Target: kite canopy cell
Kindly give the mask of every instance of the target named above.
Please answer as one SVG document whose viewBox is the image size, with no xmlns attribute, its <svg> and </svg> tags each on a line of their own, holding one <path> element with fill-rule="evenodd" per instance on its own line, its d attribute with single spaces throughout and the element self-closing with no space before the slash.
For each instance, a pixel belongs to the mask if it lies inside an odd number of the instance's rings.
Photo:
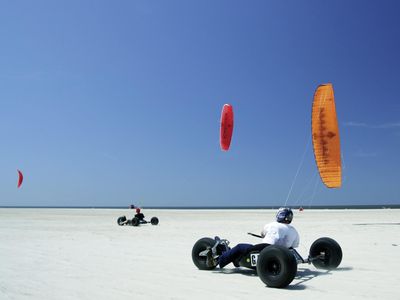
<svg viewBox="0 0 400 300">
<path fill-rule="evenodd" d="M 312 138 L 314 151 L 314 155 L 321 179 L 326 186 L 330 188 L 337 188 L 341 186 L 341 161 L 340 142 L 338 125 L 333 90 L 332 84 L 322 84 L 316 89 L 312 108 Z"/>
</svg>

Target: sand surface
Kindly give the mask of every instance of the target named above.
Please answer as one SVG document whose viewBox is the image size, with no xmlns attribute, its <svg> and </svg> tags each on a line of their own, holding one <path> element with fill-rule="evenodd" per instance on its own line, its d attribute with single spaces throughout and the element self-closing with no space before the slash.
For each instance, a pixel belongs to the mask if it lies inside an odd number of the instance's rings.
<svg viewBox="0 0 400 300">
<path fill-rule="evenodd" d="M 307 210 L 295 213 L 293 224 L 300 233 L 301 241 L 298 250 L 303 257 L 307 257 L 309 248 L 313 241 L 322 236 L 334 238 L 343 248 L 343 261 L 336 271 L 319 270 L 308 264 L 299 265 L 298 275 L 287 289 L 274 289 L 266 287 L 252 270 L 228 266 L 222 270 L 200 271 L 194 265 L 191 258 L 192 245 L 200 238 L 218 235 L 231 241 L 232 246 L 240 242 L 258 243 L 259 239 L 245 234 L 251 232 L 259 233 L 264 225 L 274 219 L 274 210 L 143 210 L 147 220 L 156 215 L 160 220 L 159 226 L 145 225 L 139 227 L 118 226 L 116 221 L 119 216 L 133 217 L 133 210 L 99 209 L 0 209 L 0 299 L 312 299 L 400 299 L 399 281 L 400 275 L 400 209 L 364 210 Z"/>
</svg>

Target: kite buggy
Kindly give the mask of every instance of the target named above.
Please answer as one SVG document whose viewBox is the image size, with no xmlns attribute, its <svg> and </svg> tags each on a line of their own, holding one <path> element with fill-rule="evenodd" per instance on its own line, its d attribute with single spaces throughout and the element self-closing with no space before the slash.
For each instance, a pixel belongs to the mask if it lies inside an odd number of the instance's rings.
<svg viewBox="0 0 400 300">
<path fill-rule="evenodd" d="M 159 221 L 157 217 L 153 217 L 148 221 L 144 219 L 145 217 L 143 213 L 141 213 L 141 209 L 140 208 L 136 208 L 136 213 L 133 219 L 127 219 L 126 216 L 122 216 L 118 218 L 117 222 L 119 226 L 127 225 L 138 226 L 141 224 L 145 224 L 149 223 L 153 225 L 158 225 Z"/>
<path fill-rule="evenodd" d="M 295 277 L 297 272 L 297 265 L 304 263 L 312 264 L 319 269 L 331 270 L 337 268 L 341 262 L 342 258 L 342 251 L 340 245 L 333 239 L 327 237 L 323 237 L 318 239 L 311 245 L 308 257 L 305 259 L 293 248 L 286 248 L 282 246 L 270 245 L 259 251 L 251 251 L 243 255 L 239 260 L 234 263 L 236 267 L 243 267 L 255 270 L 260 278 L 268 287 L 283 288 L 289 285 Z M 221 243 L 216 243 L 214 239 L 206 237 L 198 240 L 194 245 L 192 249 L 192 259 L 197 268 L 201 270 L 213 270 L 217 267 L 217 263 L 212 265 L 207 264 L 207 253 L 214 247 L 218 255 L 222 254 L 223 249 L 229 245 L 229 241 L 220 239 Z M 262 237 L 256 234 L 248 233 L 257 237 Z"/>
</svg>

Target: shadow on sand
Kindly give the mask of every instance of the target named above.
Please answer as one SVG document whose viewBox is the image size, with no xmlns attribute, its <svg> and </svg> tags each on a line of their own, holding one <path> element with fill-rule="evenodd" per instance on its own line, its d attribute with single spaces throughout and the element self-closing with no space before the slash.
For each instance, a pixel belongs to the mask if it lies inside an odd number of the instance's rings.
<svg viewBox="0 0 400 300">
<path fill-rule="evenodd" d="M 240 268 L 226 269 L 217 269 L 213 272 L 215 273 L 232 274 L 239 274 L 252 277 L 258 277 L 256 270 L 239 267 Z"/>
<path fill-rule="evenodd" d="M 321 276 L 331 275 L 332 271 L 333 272 L 349 271 L 353 269 L 352 267 L 340 267 L 334 270 L 311 270 L 307 268 L 298 268 L 297 274 L 294 279 L 294 280 L 290 285 L 285 288 L 291 290 L 304 290 L 307 288 L 304 283 L 311 280 L 316 277 Z M 246 276 L 254 277 L 258 277 L 256 270 L 244 268 L 234 268 L 232 269 L 222 269 L 214 270 L 213 273 L 226 274 L 240 274 Z"/>
<path fill-rule="evenodd" d="M 295 277 L 296 282 L 291 284 L 291 288 L 296 289 L 293 287 L 303 287 L 302 289 L 306 288 L 304 284 L 304 283 L 313 279 L 319 276 L 323 276 L 330 275 L 331 271 L 327 270 L 319 271 L 307 269 L 298 269 L 297 274 Z"/>
<path fill-rule="evenodd" d="M 316 277 L 330 275 L 335 272 L 345 271 L 349 271 L 353 269 L 352 267 L 341 267 L 343 268 L 339 268 L 332 270 L 312 270 L 305 268 L 298 268 L 297 274 L 295 277 L 296 282 L 288 286 L 287 289 L 296 290 L 303 290 L 307 288 L 304 284 L 304 283 L 311 280 Z"/>
</svg>

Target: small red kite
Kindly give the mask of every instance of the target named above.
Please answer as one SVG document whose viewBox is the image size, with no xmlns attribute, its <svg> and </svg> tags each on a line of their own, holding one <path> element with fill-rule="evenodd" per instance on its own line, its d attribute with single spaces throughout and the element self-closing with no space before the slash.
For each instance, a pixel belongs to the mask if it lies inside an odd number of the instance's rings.
<svg viewBox="0 0 400 300">
<path fill-rule="evenodd" d="M 18 174 L 19 178 L 18 176 L 18 181 L 17 188 L 20 188 L 22 184 L 23 180 L 23 175 L 21 171 L 17 169 Z"/>
</svg>

